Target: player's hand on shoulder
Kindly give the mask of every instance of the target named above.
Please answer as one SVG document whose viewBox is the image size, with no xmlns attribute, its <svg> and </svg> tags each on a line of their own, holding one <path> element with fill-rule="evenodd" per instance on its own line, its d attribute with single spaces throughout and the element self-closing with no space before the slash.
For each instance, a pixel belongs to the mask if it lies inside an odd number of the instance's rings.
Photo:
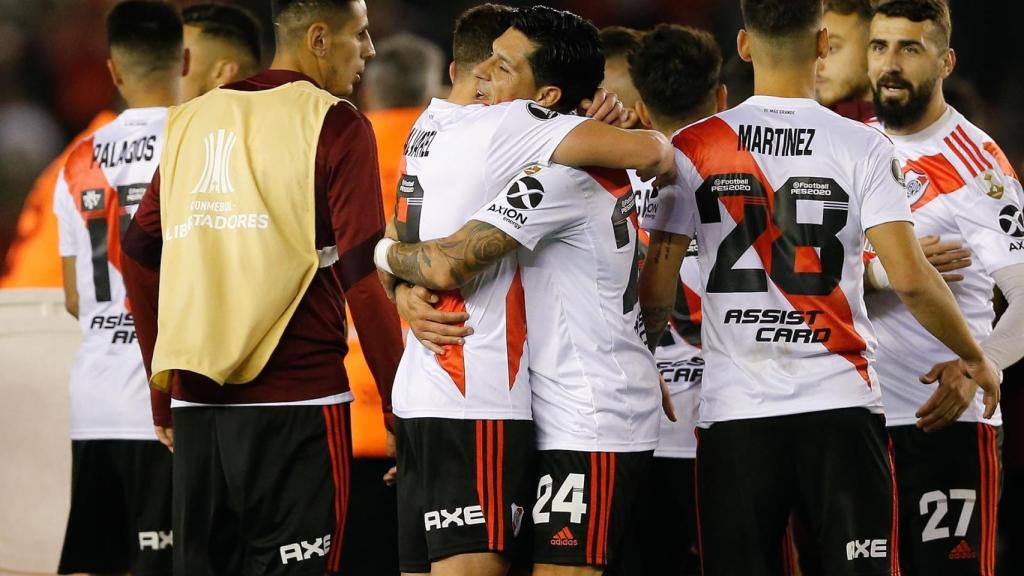
<svg viewBox="0 0 1024 576">
<path fill-rule="evenodd" d="M 621 102 L 614 93 L 609 92 L 603 88 L 599 88 L 592 99 L 582 101 L 581 106 L 586 116 L 601 122 L 615 126 L 624 127 L 630 118 L 627 111 L 624 108 Z"/>
<path fill-rule="evenodd" d="M 952 272 L 969 267 L 972 263 L 971 254 L 960 242 L 954 241 L 941 242 L 939 236 L 932 235 L 917 238 L 929 263 L 938 271 L 947 283 L 963 281 L 964 275 Z"/>
<path fill-rule="evenodd" d="M 437 354 L 443 354 L 445 345 L 463 345 L 465 337 L 473 333 L 473 329 L 463 325 L 470 316 L 465 312 L 447 312 L 438 310 L 433 307 L 439 300 L 437 295 L 420 286 L 412 286 L 403 283 L 398 285 L 395 294 L 399 315 L 410 327 L 415 337 L 429 350 Z"/>
</svg>

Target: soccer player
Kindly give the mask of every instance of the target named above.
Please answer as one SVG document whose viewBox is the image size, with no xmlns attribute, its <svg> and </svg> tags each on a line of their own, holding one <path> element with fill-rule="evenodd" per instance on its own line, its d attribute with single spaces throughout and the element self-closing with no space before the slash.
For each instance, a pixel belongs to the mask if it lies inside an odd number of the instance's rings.
<svg viewBox="0 0 1024 576">
<path fill-rule="evenodd" d="M 704 362 L 701 352 L 700 325 L 701 304 L 699 271 L 696 258 L 685 258 L 678 272 L 675 304 L 670 323 L 658 342 L 648 341 L 649 348 L 655 344 L 654 353 L 659 371 L 670 391 L 676 422 L 662 415 L 651 473 L 639 496 L 637 519 L 628 539 L 624 563 L 615 573 L 626 574 L 697 575 L 699 566 L 694 489 L 694 468 L 697 446 L 693 431 L 697 423 L 698 400 Z M 631 80 L 640 97 L 635 107 L 642 126 L 653 128 L 669 137 L 684 127 L 726 108 L 726 87 L 719 82 L 722 56 L 713 37 L 706 31 L 663 23 L 642 37 L 640 45 L 628 58 Z M 650 199 L 659 192 L 647 181 L 644 193 L 637 193 L 638 212 L 643 216 L 642 222 L 670 217 L 671 211 L 657 211 L 658 204 Z M 690 247 L 680 247 L 692 256 L 696 254 L 696 242 L 691 242 Z M 656 231 L 652 234 L 660 239 L 665 233 Z"/>
<path fill-rule="evenodd" d="M 170 574 L 172 549 L 171 508 L 172 456 L 158 441 L 148 417 L 149 391 L 122 278 L 121 240 L 155 170 L 163 147 L 166 107 L 179 102 L 181 76 L 187 71 L 180 16 L 170 4 L 147 0 L 127 0 L 116 5 L 107 17 L 110 75 L 129 108 L 75 146 L 60 173 L 53 196 L 64 275 L 65 306 L 79 321 L 83 338 L 72 369 L 70 387 L 72 458 L 71 506 L 58 573 L 101 573 Z"/>
<path fill-rule="evenodd" d="M 244 78 L 258 71 L 260 59 L 259 25 L 245 9 L 234 5 L 208 3 L 189 6 L 183 10 L 185 48 L 189 54 L 189 72 L 183 80 L 182 101 L 195 97 L 216 86 Z M 91 121 L 90 126 L 74 138 L 63 154 L 53 161 L 37 179 L 19 217 L 17 235 L 7 253 L 0 288 L 59 287 L 63 284 L 58 246 L 58 225 L 52 211 L 54 188 L 58 174 L 70 152 L 78 143 L 115 118 L 116 113 L 104 109 Z"/>
<path fill-rule="evenodd" d="M 441 293 L 438 309 L 454 313 L 467 312 L 473 333 L 461 346 L 437 351 L 411 338 L 396 378 L 395 407 L 397 419 L 401 565 L 404 572 L 505 574 L 533 494 L 533 436 L 522 280 L 512 253 L 459 289 Z M 592 67 L 595 50 L 592 26 L 574 15 L 541 8 L 513 12 L 502 6 L 485 5 L 469 10 L 457 21 L 454 36 L 453 89 L 448 101 L 434 100 L 415 125 L 406 146 L 405 171 L 399 183 L 396 225 L 398 238 L 411 242 L 436 238 L 455 232 L 525 165 L 554 158 L 583 165 L 648 157 L 672 169 L 671 147 L 654 134 L 627 132 L 568 114 L 596 89 L 601 70 Z M 630 154 L 609 154 L 620 142 L 634 147 Z M 473 105 L 479 91 L 496 105 Z M 513 98 L 536 98 L 506 103 Z M 400 304 L 405 288 L 399 287 Z"/>
<path fill-rule="evenodd" d="M 696 233 L 702 285 L 702 340 L 706 368 L 702 380 L 697 460 L 697 487 L 703 573 L 707 576 L 776 574 L 782 565 L 782 538 L 791 511 L 801 508 L 819 545 L 826 574 L 886 575 L 898 570 L 893 482 L 884 429 L 880 388 L 872 357 L 874 339 L 863 305 L 863 248 L 866 235 L 887 267 L 893 287 L 917 319 L 958 355 L 939 385 L 953 399 L 961 388 L 985 388 L 985 412 L 990 416 L 998 404 L 998 375 L 972 336 L 943 280 L 927 261 L 914 238 L 910 212 L 892 144 L 876 130 L 838 116 L 813 101 L 815 61 L 828 51 L 827 33 L 821 28 L 821 4 L 816 0 L 742 0 L 744 27 L 737 36 L 738 53 L 755 67 L 755 95 L 738 106 L 683 129 L 674 137 L 679 173 L 677 194 L 659 193 L 657 211 L 670 208 L 675 215 L 658 224 L 665 237 L 653 242 L 643 271 L 643 312 L 650 340 L 659 337 L 673 306 L 682 250 Z M 922 416 L 946 419 L 969 403 L 960 399 Z"/>
<path fill-rule="evenodd" d="M 829 46 L 827 57 L 818 60 L 816 83 L 816 100 L 841 115 L 864 123 L 874 116 L 870 86 L 867 77 L 867 54 L 868 32 L 872 11 L 869 0 L 824 0 L 823 26 L 827 29 Z"/>
<path fill-rule="evenodd" d="M 961 241 L 976 261 L 964 270 L 953 292 L 971 331 L 994 364 L 1004 370 L 1024 356 L 1024 220 L 1021 215 L 1021 183 L 996 142 L 943 100 L 943 83 L 956 66 L 956 56 L 951 44 L 950 8 L 943 0 L 894 0 L 879 7 L 870 25 L 869 71 L 879 120 L 895 145 L 917 233 Z M 997 504 L 1000 495 L 1001 413 L 987 413 L 982 392 L 969 387 L 953 391 L 933 391 L 917 378 L 939 362 L 926 379 L 932 381 L 956 358 L 941 342 L 922 329 L 890 289 L 868 293 L 867 310 L 878 337 L 877 369 L 882 385 L 888 431 L 892 439 L 900 509 L 900 559 L 906 574 L 990 575 L 994 573 Z M 994 329 L 993 287 L 998 287 L 1010 304 Z M 892 267 L 873 262 L 870 278 L 883 278 Z M 967 408 L 954 408 L 948 392 L 957 392 Z M 956 422 L 940 431 L 938 427 L 947 420 Z M 927 414 L 932 406 L 941 408 L 938 413 Z"/>
<path fill-rule="evenodd" d="M 261 26 L 250 11 L 240 6 L 213 2 L 193 5 L 183 8 L 182 17 L 185 25 L 184 32 L 185 45 L 190 53 L 190 70 L 183 80 L 183 101 L 191 100 L 219 86 L 249 77 L 260 70 L 262 53 Z"/>
<path fill-rule="evenodd" d="M 623 127 L 630 128 L 638 126 L 639 122 L 635 110 L 635 106 L 640 97 L 630 78 L 629 56 L 639 47 L 643 33 L 637 30 L 622 26 L 609 26 L 600 30 L 599 37 L 605 59 L 605 65 L 604 78 L 600 86 L 617 96 L 629 116 L 628 121 Z"/>
<path fill-rule="evenodd" d="M 601 171 L 583 172 L 560 165 L 528 165 L 495 199 L 475 213 L 470 221 L 449 236 L 420 243 L 380 242 L 375 256 L 378 266 L 416 284 L 438 290 L 472 290 L 479 278 L 495 273 L 508 274 L 513 286 L 521 283 L 523 292 L 489 299 L 495 305 L 470 311 L 470 321 L 490 313 L 529 327 L 524 348 L 514 349 L 527 356 L 539 455 L 535 502 L 533 506 L 535 574 L 599 573 L 615 553 L 628 524 L 631 502 L 656 444 L 659 392 L 654 364 L 639 335 L 635 285 L 637 241 L 633 193 L 623 172 Z M 540 7 L 515 12 L 512 27 L 494 42 L 494 55 L 477 68 L 480 93 L 495 101 L 522 91 L 533 82 L 540 84 L 536 99 L 554 110 L 527 103 L 526 108 L 540 123 L 565 122 L 557 111 L 567 111 L 599 85 L 604 65 L 593 26 L 574 15 Z M 494 370 L 509 397 L 507 377 L 522 378 L 524 365 L 508 362 Z M 494 500 L 494 484 L 478 474 L 485 504 Z M 502 345 L 522 337 L 520 328 L 495 335 Z M 480 466 L 491 467 L 486 444 L 478 445 Z M 503 270 L 513 251 L 520 269 Z M 573 136 L 595 123 L 584 122 L 572 131 Z M 482 438 L 494 443 L 490 424 Z M 511 390 L 517 395 L 527 388 L 518 382 Z M 512 515 L 527 512 L 518 501 Z M 524 417 L 531 407 L 517 402 Z M 480 333 L 465 337 L 466 347 Z M 401 482 L 407 479 L 399 463 Z"/>
<path fill-rule="evenodd" d="M 387 412 L 390 408 L 390 387 L 402 348 L 398 317 L 373 273 L 372 247 L 384 230 L 372 131 L 363 115 L 338 97 L 350 94 L 373 51 L 363 0 L 278 0 L 273 5 L 278 44 L 271 69 L 175 108 L 168 116 L 166 153 L 123 244 L 126 279 L 145 360 L 154 388 L 169 390 L 173 401 L 154 393 L 154 419 L 175 451 L 174 484 L 175 573 L 180 576 L 198 574 L 317 574 L 338 571 L 347 509 L 350 445 L 347 404 L 351 400 L 342 363 L 346 352 L 344 304 L 347 300 Z"/>
</svg>

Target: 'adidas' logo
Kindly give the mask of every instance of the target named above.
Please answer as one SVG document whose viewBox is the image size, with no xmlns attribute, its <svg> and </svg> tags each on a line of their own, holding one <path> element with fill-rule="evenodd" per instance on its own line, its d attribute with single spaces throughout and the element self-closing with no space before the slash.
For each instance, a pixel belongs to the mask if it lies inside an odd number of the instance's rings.
<svg viewBox="0 0 1024 576">
<path fill-rule="evenodd" d="M 966 540 L 961 540 L 948 555 L 948 559 L 953 560 L 977 559 L 977 555 Z"/>
<path fill-rule="evenodd" d="M 568 527 L 564 527 L 550 540 L 552 546 L 578 546 L 579 542 L 578 541 Z"/>
</svg>

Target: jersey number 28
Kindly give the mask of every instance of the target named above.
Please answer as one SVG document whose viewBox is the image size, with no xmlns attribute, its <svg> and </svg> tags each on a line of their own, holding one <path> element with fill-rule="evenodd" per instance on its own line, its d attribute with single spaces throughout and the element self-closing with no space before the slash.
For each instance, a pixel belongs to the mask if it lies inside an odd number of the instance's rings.
<svg viewBox="0 0 1024 576">
<path fill-rule="evenodd" d="M 705 180 L 696 195 L 699 216 L 702 224 L 720 223 L 722 219 L 720 203 L 733 215 L 737 225 L 721 241 L 707 285 L 707 291 L 717 293 L 767 292 L 767 276 L 785 293 L 793 295 L 829 295 L 841 280 L 845 249 L 837 236 L 847 223 L 850 197 L 832 178 L 792 177 L 769 198 L 757 176 L 742 173 L 716 175 Z M 735 268 L 738 262 L 751 247 L 760 253 L 764 268 Z"/>
</svg>

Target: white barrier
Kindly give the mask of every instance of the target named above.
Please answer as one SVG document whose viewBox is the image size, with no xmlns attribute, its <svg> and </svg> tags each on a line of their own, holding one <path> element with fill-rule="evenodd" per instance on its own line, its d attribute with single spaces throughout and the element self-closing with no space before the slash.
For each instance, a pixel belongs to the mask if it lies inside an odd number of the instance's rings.
<svg viewBox="0 0 1024 576">
<path fill-rule="evenodd" d="M 58 289 L 0 290 L 0 572 L 53 574 L 57 567 L 69 505 L 70 487 L 70 459 L 68 381 L 70 367 L 80 339 L 77 322 L 63 309 L 63 292 Z"/>
</svg>

